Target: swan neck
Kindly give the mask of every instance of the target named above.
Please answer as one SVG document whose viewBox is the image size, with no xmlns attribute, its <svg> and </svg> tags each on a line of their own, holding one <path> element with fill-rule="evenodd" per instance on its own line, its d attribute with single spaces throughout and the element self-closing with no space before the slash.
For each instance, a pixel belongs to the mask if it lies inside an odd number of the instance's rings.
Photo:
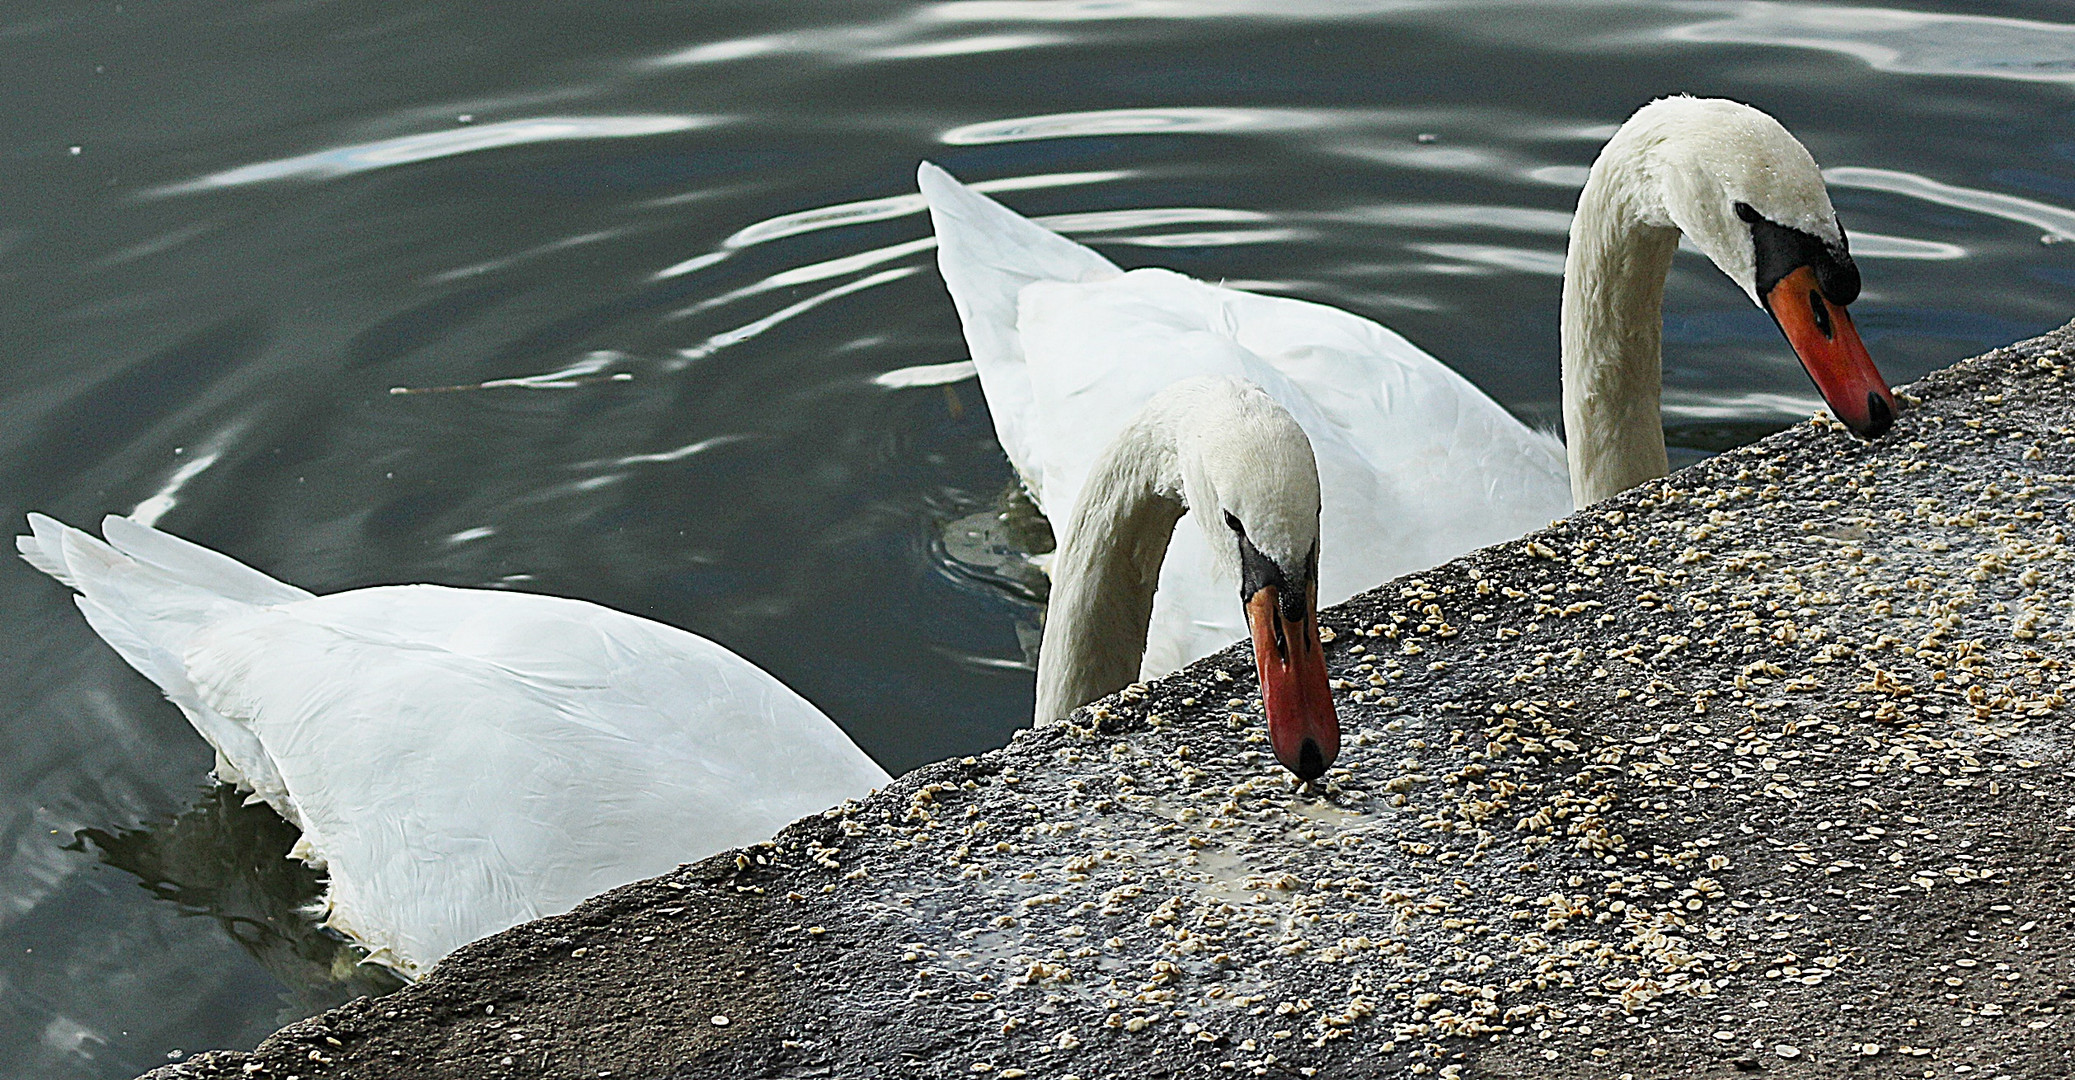
<svg viewBox="0 0 2075 1080">
<path fill-rule="evenodd" d="M 1652 223 L 1642 207 L 1643 174 L 1632 163 L 1611 159 L 1614 145 L 1593 168 L 1573 219 L 1565 270 L 1561 317 L 1563 413 L 1574 505 L 1580 508 L 1669 472 L 1661 419 L 1662 346 L 1662 304 L 1667 275 L 1681 235 L 1675 226 Z"/>
<path fill-rule="evenodd" d="M 1137 678 L 1146 646 L 1155 590 L 1174 526 L 1186 509 L 1181 491 L 1174 431 L 1158 418 L 1143 415 L 1124 430 L 1102 454 L 1088 476 L 1055 560 L 1038 665 L 1036 717 L 1039 724 L 1055 722 L 1077 707 L 1120 690 Z"/>
</svg>

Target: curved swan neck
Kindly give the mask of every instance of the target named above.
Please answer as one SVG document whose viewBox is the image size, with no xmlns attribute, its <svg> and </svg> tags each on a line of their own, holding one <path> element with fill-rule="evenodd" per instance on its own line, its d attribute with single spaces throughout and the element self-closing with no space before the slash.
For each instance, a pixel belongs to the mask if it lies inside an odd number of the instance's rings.
<svg viewBox="0 0 2075 1080">
<path fill-rule="evenodd" d="M 1146 645 L 1155 589 L 1175 524 L 1186 511 L 1177 461 L 1177 440 L 1172 418 L 1150 408 L 1136 417 L 1099 457 L 1086 481 L 1054 561 L 1038 670 L 1036 716 L 1040 725 L 1058 720 L 1075 708 L 1121 689 L 1137 678 Z"/>
<path fill-rule="evenodd" d="M 1669 471 L 1660 412 L 1662 371 L 1661 333 L 1664 284 L 1681 234 L 1676 227 L 1649 223 L 1637 204 L 1645 178 L 1617 134 L 1591 172 L 1573 219 L 1565 268 L 1561 316 L 1563 414 L 1574 504 L 1581 508 Z"/>
<path fill-rule="evenodd" d="M 1177 522 L 1193 506 L 1210 542 L 1212 558 L 1235 587 L 1241 584 L 1242 553 L 1275 566 L 1297 592 L 1312 587 L 1320 514 L 1318 471 L 1310 440 L 1292 415 L 1259 386 L 1233 375 L 1206 375 L 1176 381 L 1156 393 L 1096 458 L 1060 539 L 1038 669 L 1037 721 L 1048 724 L 1081 705 L 1128 686 L 1140 674 L 1161 568 Z"/>
</svg>

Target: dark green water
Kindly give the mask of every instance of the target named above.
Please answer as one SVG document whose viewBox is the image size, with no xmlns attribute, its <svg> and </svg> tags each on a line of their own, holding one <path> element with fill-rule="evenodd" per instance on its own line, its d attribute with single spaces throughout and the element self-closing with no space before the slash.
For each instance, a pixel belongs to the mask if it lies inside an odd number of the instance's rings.
<svg viewBox="0 0 2075 1080">
<path fill-rule="evenodd" d="M 892 3 L 25 2 L 0 14 L 0 517 L 38 509 L 79 524 L 130 511 L 317 591 L 415 579 L 582 596 L 703 633 L 750 657 L 818 703 L 891 770 L 998 745 L 1027 717 L 1035 604 L 1001 539 L 953 523 L 998 509 L 1010 479 L 975 384 L 884 386 L 883 373 L 964 359 L 955 316 L 936 278 L 911 192 L 915 162 L 929 157 L 969 180 L 1050 177 L 1004 198 L 1031 214 L 1086 214 L 1082 236 L 1125 265 L 1156 264 L 1345 306 L 1388 322 L 1535 421 L 1554 417 L 1556 312 L 1565 215 L 1598 144 L 1633 107 L 1667 91 L 1734 96 L 1777 114 L 1827 165 L 1867 281 L 1857 321 L 1893 382 L 2057 324 L 2074 313 L 2075 25 L 2063 3 L 1919 3 L 1909 10 L 1806 4 L 1264 0 Z M 0 692 L 0 1074 L 119 1078 L 204 1047 L 248 1046 L 277 1024 L 380 986 L 297 920 L 316 879 L 280 859 L 286 827 L 207 786 L 208 751 L 176 712 L 93 638 L 59 587 L 12 561 L 0 574 Z M 1687 461 L 1793 422 L 1816 398 L 1767 319 L 1698 258 L 1681 259 L 1668 298 L 1668 426 Z"/>
</svg>

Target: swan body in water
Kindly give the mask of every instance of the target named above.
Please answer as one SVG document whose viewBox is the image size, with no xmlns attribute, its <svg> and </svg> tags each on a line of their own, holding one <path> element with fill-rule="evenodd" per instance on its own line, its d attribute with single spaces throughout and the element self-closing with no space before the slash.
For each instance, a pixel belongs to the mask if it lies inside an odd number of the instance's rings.
<svg viewBox="0 0 2075 1080">
<path fill-rule="evenodd" d="M 1316 456 L 1315 489 L 1294 493 L 1291 506 L 1319 496 L 1316 572 L 1301 583 L 1323 604 L 1529 530 L 1668 470 L 1660 417 L 1662 295 L 1672 256 L 1683 234 L 1774 318 L 1837 417 L 1868 439 L 1889 426 L 1896 406 L 1844 309 L 1859 291 L 1858 275 L 1816 164 L 1805 148 L 1767 114 L 1731 101 L 1672 97 L 1643 106 L 1610 140 L 1592 169 L 1571 228 L 1562 305 L 1563 408 L 1568 444 L 1523 425 L 1469 382 L 1385 326 L 1329 306 L 1215 286 L 1160 268 L 1124 271 L 1097 253 L 1023 218 L 925 162 L 918 175 L 938 241 L 939 265 L 957 309 L 1001 443 L 1024 485 L 1060 534 L 1061 551 L 1114 547 L 1114 535 L 1086 544 L 1080 534 L 1105 520 L 1076 506 L 1116 501 L 1102 489 L 1130 470 L 1113 459 L 1120 441 L 1158 457 L 1136 417 L 1172 383 L 1213 375 L 1256 385 L 1292 419 Z M 1060 627 L 1064 584 L 1056 584 L 1041 654 L 1037 714 L 1040 723 L 1137 678 L 1161 675 L 1247 636 L 1261 637 L 1243 541 L 1213 519 L 1173 528 L 1171 549 L 1138 560 L 1157 580 L 1142 614 L 1131 604 L 1106 613 L 1078 603 Z M 1053 672 L 1103 670 L 1103 678 L 1046 679 Z M 1201 518 L 1204 505 L 1192 498 L 1167 509 Z M 1123 538 L 1141 544 L 1163 530 L 1135 528 Z"/>
<path fill-rule="evenodd" d="M 217 752 L 216 777 L 253 793 L 303 832 L 293 854 L 327 871 L 324 922 L 368 948 L 369 958 L 415 980 L 458 946 L 530 919 L 567 911 L 587 897 L 722 850 L 762 842 L 790 822 L 886 784 L 888 776 L 818 709 L 746 659 L 689 632 L 578 600 L 503 591 L 406 584 L 315 596 L 212 551 L 121 516 L 104 519 L 105 542 L 40 515 L 30 515 L 31 534 L 16 539 L 24 559 L 74 589 L 86 620 L 131 666 L 157 683 Z"/>
</svg>

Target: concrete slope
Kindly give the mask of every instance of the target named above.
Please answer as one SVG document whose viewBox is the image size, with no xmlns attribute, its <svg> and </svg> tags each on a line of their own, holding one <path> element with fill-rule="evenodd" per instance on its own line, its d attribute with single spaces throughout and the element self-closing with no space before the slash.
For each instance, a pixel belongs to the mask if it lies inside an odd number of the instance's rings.
<svg viewBox="0 0 2075 1080">
<path fill-rule="evenodd" d="M 2075 874 L 2063 866 L 2075 836 L 2069 696 L 2074 689 L 2075 329 L 2066 328 L 1930 376 L 1891 436 L 1867 446 L 1829 422 L 1813 421 L 1612 500 L 1535 535 L 1384 586 L 1325 615 L 1347 743 L 1324 796 L 1296 791 L 1268 753 L 1248 657 L 1231 650 L 986 756 L 919 769 L 863 803 L 795 824 L 772 845 L 711 859 L 463 949 L 420 985 L 285 1028 L 251 1053 L 216 1053 L 155 1072 L 153 1078 L 484 1077 L 1660 1077 L 1693 1075 L 2062 1077 L 2075 1073 Z"/>
</svg>

